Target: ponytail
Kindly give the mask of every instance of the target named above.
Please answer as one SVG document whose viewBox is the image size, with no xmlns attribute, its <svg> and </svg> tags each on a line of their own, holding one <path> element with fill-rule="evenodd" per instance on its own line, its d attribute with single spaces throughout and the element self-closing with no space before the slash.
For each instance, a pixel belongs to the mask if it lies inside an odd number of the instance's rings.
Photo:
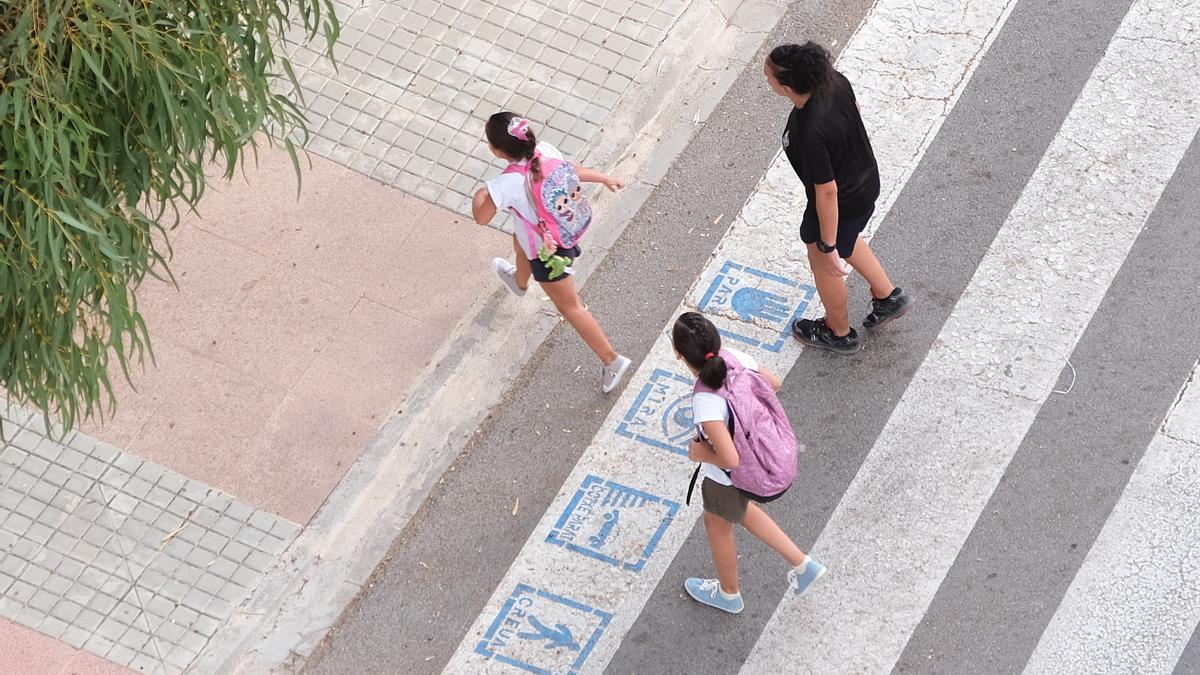
<svg viewBox="0 0 1200 675">
<path fill-rule="evenodd" d="M 727 372 L 727 366 L 723 357 L 719 355 L 715 355 L 710 358 L 707 358 L 699 370 L 698 376 L 701 382 L 706 386 L 713 389 L 720 389 L 725 383 Z"/>
<path fill-rule="evenodd" d="M 724 386 L 727 373 L 727 364 L 720 354 L 721 346 L 721 337 L 715 325 L 701 314 L 694 312 L 683 313 L 676 321 L 672 331 L 672 338 L 675 349 L 693 369 L 697 370 L 700 382 L 710 389 L 719 389 Z"/>
<path fill-rule="evenodd" d="M 532 149 L 526 156 L 529 164 L 530 173 L 534 181 L 540 181 L 542 178 L 542 173 L 540 165 L 540 160 Z"/>
</svg>

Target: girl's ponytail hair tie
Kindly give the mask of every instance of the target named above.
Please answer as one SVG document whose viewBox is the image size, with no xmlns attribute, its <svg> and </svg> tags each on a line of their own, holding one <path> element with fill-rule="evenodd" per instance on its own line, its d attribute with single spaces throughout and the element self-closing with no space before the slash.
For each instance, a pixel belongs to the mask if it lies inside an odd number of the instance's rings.
<svg viewBox="0 0 1200 675">
<path fill-rule="evenodd" d="M 527 119 L 519 117 L 513 117 L 509 122 L 507 126 L 507 132 L 512 136 L 523 141 L 528 141 L 528 129 L 529 123 Z"/>
<path fill-rule="evenodd" d="M 705 356 L 706 361 L 711 359 L 714 358 L 715 354 L 711 352 L 708 352 Z"/>
</svg>

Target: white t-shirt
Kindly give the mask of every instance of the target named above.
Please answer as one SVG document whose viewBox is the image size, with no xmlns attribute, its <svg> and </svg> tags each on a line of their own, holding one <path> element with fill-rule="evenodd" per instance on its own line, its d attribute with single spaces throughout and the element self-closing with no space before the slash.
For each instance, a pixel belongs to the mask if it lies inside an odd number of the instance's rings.
<svg viewBox="0 0 1200 675">
<path fill-rule="evenodd" d="M 512 219 L 513 230 L 519 244 L 528 259 L 532 260 L 538 258 L 538 243 L 526 225 L 511 215 L 509 210 L 514 208 L 530 222 L 537 222 L 537 213 L 534 205 L 530 200 L 524 175 L 517 173 L 505 173 L 487 181 L 485 185 L 498 211 L 508 213 Z M 558 149 L 546 142 L 538 142 L 537 151 L 545 157 L 561 161 L 566 160 Z M 523 165 L 527 162 L 523 160 L 519 164 Z"/>
<path fill-rule="evenodd" d="M 708 439 L 701 426 L 701 422 L 716 421 L 721 421 L 728 425 L 729 421 L 729 408 L 725 399 L 715 393 L 707 392 L 698 392 L 692 396 L 693 419 L 703 438 Z M 732 481 L 723 469 L 704 462 L 703 467 L 704 476 L 722 485 L 732 485 Z M 755 371 L 759 371 L 759 365 L 754 358 L 743 352 L 725 346 L 723 350 L 733 355 L 744 368 Z"/>
</svg>

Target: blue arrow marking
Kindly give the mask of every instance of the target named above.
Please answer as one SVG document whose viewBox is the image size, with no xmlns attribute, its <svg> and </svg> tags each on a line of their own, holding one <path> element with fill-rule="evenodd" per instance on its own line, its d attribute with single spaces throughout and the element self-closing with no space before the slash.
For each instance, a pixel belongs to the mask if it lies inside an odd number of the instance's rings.
<svg viewBox="0 0 1200 675">
<path fill-rule="evenodd" d="M 540 622 L 536 617 L 529 615 L 527 619 L 536 632 L 526 632 L 518 633 L 517 637 L 526 640 L 535 641 L 548 640 L 545 649 L 549 650 L 564 647 L 572 651 L 580 651 L 581 647 L 575 640 L 570 629 L 562 623 L 555 623 L 555 629 L 551 629 Z"/>
</svg>

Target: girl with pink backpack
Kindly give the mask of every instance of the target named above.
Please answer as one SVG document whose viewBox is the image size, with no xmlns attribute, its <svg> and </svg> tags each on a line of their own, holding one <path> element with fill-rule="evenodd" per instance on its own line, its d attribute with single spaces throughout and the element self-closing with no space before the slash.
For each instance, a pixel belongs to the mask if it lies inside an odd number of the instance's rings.
<svg viewBox="0 0 1200 675">
<path fill-rule="evenodd" d="M 614 192 L 624 187 L 621 180 L 586 168 L 570 165 L 556 148 L 546 142 L 538 142 L 528 120 L 509 112 L 499 112 L 489 118 L 484 129 L 491 153 L 510 164 L 502 174 L 490 180 L 475 195 L 471 207 L 477 224 L 487 224 L 502 210 L 514 216 L 514 235 L 515 265 L 502 257 L 493 259 L 493 270 L 512 294 L 524 297 L 531 277 L 537 281 L 555 306 L 602 362 L 602 391 L 607 394 L 617 387 L 631 365 L 631 361 L 614 350 L 599 324 L 580 299 L 573 280 L 571 264 L 581 253 L 578 243 L 591 221 L 592 211 L 581 186 L 582 182 L 601 183 Z"/>
<path fill-rule="evenodd" d="M 703 472 L 701 488 L 705 527 L 717 573 L 717 579 L 688 578 L 684 588 L 695 601 L 736 615 L 744 608 L 737 576 L 737 555 L 732 526 L 740 524 L 786 559 L 791 566 L 787 575 L 790 592 L 797 598 L 825 573 L 825 568 L 803 552 L 758 504 L 774 500 L 787 491 L 795 477 L 798 446 L 795 435 L 776 394 L 782 384 L 777 377 L 747 354 L 731 348 L 723 348 L 719 330 L 702 314 L 691 312 L 682 314 L 673 325 L 672 337 L 675 356 L 684 363 L 697 379 L 692 398 L 692 413 L 699 435 L 689 443 L 689 458 L 700 463 L 688 492 L 689 501 L 696 477 Z"/>
</svg>

